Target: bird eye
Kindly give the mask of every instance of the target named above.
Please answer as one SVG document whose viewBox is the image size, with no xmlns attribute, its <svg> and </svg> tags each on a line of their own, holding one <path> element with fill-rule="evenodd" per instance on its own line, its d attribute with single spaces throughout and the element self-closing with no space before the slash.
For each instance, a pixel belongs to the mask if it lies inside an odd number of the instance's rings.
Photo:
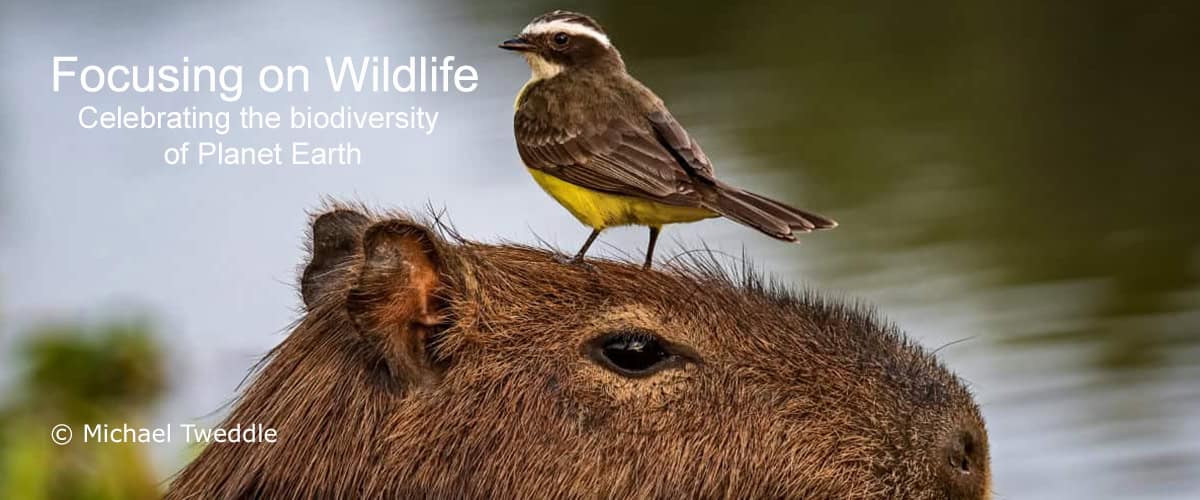
<svg viewBox="0 0 1200 500">
<path fill-rule="evenodd" d="M 587 354 L 603 366 L 620 375 L 631 378 L 639 378 L 648 376 L 664 369 L 680 365 L 684 361 L 679 354 L 673 353 L 673 347 L 651 332 L 640 330 L 622 330 L 603 335 L 591 341 L 586 348 Z"/>
<path fill-rule="evenodd" d="M 558 45 L 565 45 L 569 40 L 568 34 L 561 32 L 554 34 L 553 41 Z"/>
</svg>

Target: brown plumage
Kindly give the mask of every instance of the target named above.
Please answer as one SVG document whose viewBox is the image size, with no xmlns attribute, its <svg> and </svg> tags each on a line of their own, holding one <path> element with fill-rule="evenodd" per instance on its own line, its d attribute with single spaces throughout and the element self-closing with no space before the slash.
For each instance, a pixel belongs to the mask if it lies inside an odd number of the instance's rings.
<svg viewBox="0 0 1200 500">
<path fill-rule="evenodd" d="M 932 356 L 862 308 L 829 301 L 814 293 L 791 293 L 752 273 L 733 277 L 702 256 L 688 264 L 647 272 L 630 265 L 595 260 L 600 273 L 560 263 L 551 252 L 521 246 L 477 244 L 402 215 L 377 216 L 352 207 L 336 207 L 314 220 L 312 255 L 300 281 L 305 313 L 287 338 L 264 359 L 221 426 L 261 424 L 278 430 L 277 444 L 210 444 L 172 480 L 167 498 L 779 498 L 978 499 L 989 495 L 987 434 L 980 413 L 964 385 Z M 637 341 L 658 340 L 671 355 L 653 374 L 620 373 L 597 357 L 595 346 L 610 336 L 630 332 Z"/>
<path fill-rule="evenodd" d="M 649 199 L 671 205 L 706 208 L 780 240 L 795 241 L 794 233 L 837 227 L 836 221 L 729 185 L 716 179 L 711 163 L 697 142 L 693 140 L 654 94 L 642 84 L 626 74 L 622 85 L 610 85 L 611 75 L 576 72 L 533 83 L 524 93 L 514 121 L 518 150 L 525 164 L 573 184 L 597 191 Z M 631 108 L 638 111 L 633 117 L 625 112 Z"/>
</svg>

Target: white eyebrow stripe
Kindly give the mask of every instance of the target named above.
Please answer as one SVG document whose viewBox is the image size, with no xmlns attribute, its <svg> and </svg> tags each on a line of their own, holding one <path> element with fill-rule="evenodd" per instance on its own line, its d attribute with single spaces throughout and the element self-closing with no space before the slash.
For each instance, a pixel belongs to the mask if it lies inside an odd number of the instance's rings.
<svg viewBox="0 0 1200 500">
<path fill-rule="evenodd" d="M 522 30 L 522 35 L 539 35 L 549 33 L 563 32 L 575 35 L 587 36 L 596 40 L 606 47 L 611 47 L 611 43 L 608 37 L 604 34 L 587 26 L 567 21 L 559 20 L 554 21 L 531 23 Z"/>
</svg>

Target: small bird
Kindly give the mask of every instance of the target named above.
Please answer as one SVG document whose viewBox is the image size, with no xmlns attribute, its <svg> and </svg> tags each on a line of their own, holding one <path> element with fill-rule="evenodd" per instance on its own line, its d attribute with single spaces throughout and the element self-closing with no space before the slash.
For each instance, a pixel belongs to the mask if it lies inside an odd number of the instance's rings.
<svg viewBox="0 0 1200 500">
<path fill-rule="evenodd" d="M 621 55 L 599 23 L 584 14 L 558 10 L 534 18 L 517 37 L 500 43 L 500 48 L 521 53 L 531 67 L 532 77 L 520 90 L 515 102 L 514 130 L 520 157 L 537 183 L 592 232 L 571 262 L 580 263 L 599 233 L 609 227 L 627 225 L 649 226 L 650 233 L 644 268 L 651 267 L 656 240 L 663 225 L 724 216 L 782 241 L 796 241 L 796 234 L 837 227 L 836 221 L 721 182 L 698 144 L 675 119 L 658 96 L 628 73 Z"/>
</svg>

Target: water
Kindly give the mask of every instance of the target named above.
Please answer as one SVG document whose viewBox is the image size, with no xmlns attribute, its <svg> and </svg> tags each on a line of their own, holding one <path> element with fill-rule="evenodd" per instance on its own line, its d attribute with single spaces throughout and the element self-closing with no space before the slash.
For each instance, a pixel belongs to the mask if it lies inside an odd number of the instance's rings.
<svg viewBox="0 0 1200 500">
<path fill-rule="evenodd" d="M 801 247 L 776 244 L 726 222 L 710 221 L 668 230 L 666 236 L 692 247 L 702 238 L 723 252 L 747 253 L 772 273 L 837 294 L 867 298 L 971 383 L 988 421 L 998 498 L 1187 497 L 1200 493 L 1200 247 L 1200 175 L 1194 150 L 1200 78 L 1194 59 L 1196 7 L 1100 4 L 909 2 L 902 5 L 824 5 L 779 1 L 742 4 L 669 1 L 648 5 L 584 3 L 607 27 L 633 73 L 656 90 L 704 147 L 724 178 L 835 217 L 843 227 L 807 239 Z M 178 371 L 163 417 L 170 422 L 205 415 L 227 400 L 242 375 L 296 315 L 292 279 L 307 210 L 326 194 L 388 206 L 444 205 L 465 235 L 533 242 L 535 234 L 572 249 L 587 233 L 537 191 L 520 167 L 511 141 L 510 100 L 528 74 L 521 60 L 493 49 L 548 4 L 354 2 L 346 4 L 263 2 L 143 7 L 130 2 L 102 9 L 86 4 L 7 6 L 3 23 L 4 116 L 0 140 L 14 152 L 0 165 L 5 261 L 0 299 L 8 332 L 44 317 L 91 318 L 129 309 L 158 316 Z M 257 107 L 289 103 L 403 110 L 416 103 L 443 112 L 434 136 L 353 133 L 369 157 L 354 169 L 168 169 L 157 158 L 157 149 L 189 137 L 164 133 L 93 133 L 72 127 L 73 114 L 82 104 L 215 104 L 192 96 L 139 100 L 103 95 L 53 95 L 48 90 L 49 55 L 67 52 L 114 62 L 173 61 L 183 54 L 229 64 L 305 63 L 317 70 L 324 55 L 452 55 L 480 70 L 480 91 L 460 96 L 246 96 Z M 600 252 L 641 251 L 642 231 L 606 232 Z M 166 471 L 179 462 L 177 450 L 157 452 Z M 313 139 L 340 140 L 344 135 L 321 131 Z M 265 132 L 244 139 L 283 140 Z M 514 215 L 497 220 L 495 205 Z"/>
</svg>

